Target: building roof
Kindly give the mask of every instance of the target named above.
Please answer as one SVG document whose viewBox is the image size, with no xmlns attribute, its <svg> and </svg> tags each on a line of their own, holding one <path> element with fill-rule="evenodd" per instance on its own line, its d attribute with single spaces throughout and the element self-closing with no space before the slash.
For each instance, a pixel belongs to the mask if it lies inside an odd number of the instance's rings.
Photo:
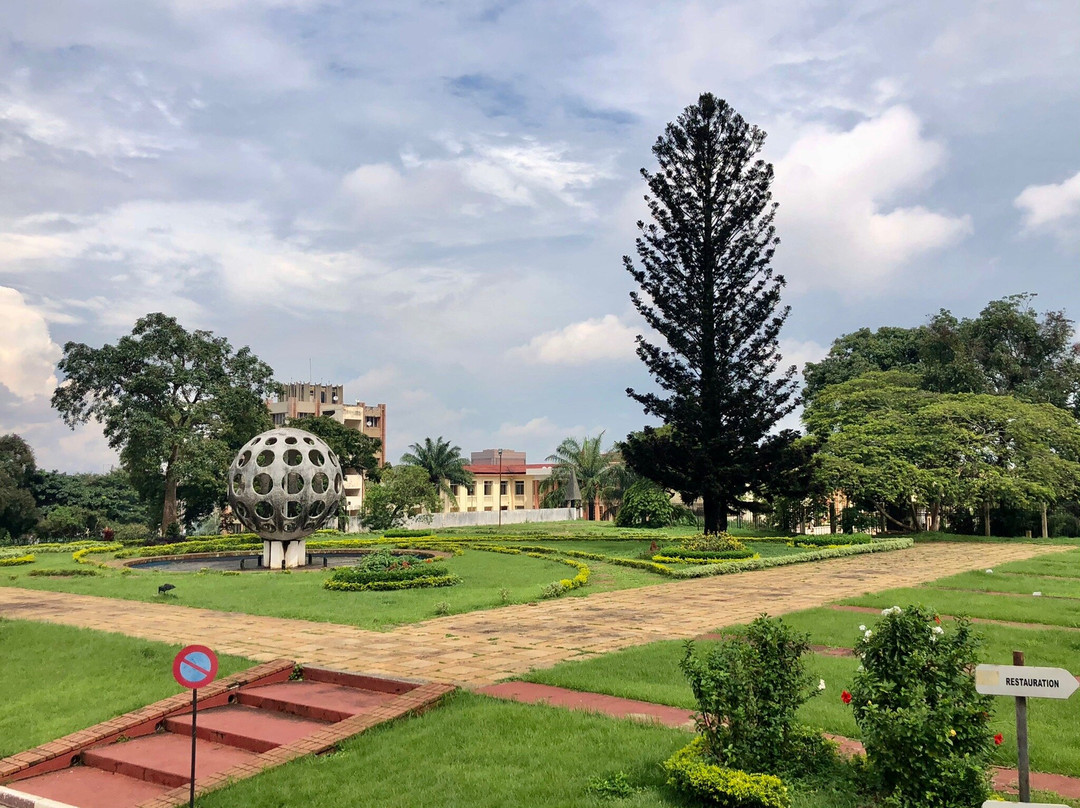
<svg viewBox="0 0 1080 808">
<path fill-rule="evenodd" d="M 538 464 L 502 464 L 501 471 L 502 475 L 526 474 L 531 471 L 550 469 L 553 464 L 549 463 L 542 463 Z M 476 465 L 465 465 L 463 469 L 476 475 L 498 475 L 501 467 L 497 464 L 478 464 Z"/>
</svg>

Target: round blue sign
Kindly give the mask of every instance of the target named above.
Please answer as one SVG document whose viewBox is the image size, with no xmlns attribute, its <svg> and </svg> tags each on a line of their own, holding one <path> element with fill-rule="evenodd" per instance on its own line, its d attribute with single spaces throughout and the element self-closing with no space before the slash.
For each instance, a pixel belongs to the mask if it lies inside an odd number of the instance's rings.
<svg viewBox="0 0 1080 808">
<path fill-rule="evenodd" d="M 218 659 L 212 650 L 204 646 L 198 645 L 190 645 L 181 650 L 174 659 L 173 668 L 173 675 L 177 682 L 183 686 L 192 689 L 200 688 L 211 682 L 215 678 L 218 668 Z"/>
</svg>

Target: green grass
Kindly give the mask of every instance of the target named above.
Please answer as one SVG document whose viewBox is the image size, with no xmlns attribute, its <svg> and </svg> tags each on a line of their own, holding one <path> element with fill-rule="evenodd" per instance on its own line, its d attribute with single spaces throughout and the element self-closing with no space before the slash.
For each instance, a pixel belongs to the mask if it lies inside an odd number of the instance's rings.
<svg viewBox="0 0 1080 808">
<path fill-rule="evenodd" d="M 1023 597 L 1008 595 L 1003 596 L 971 591 L 944 590 L 927 587 L 888 590 L 843 600 L 843 604 L 880 608 L 898 604 L 919 604 L 943 614 L 963 615 L 1010 622 L 1041 624 L 1074 628 L 1080 627 L 1080 601 L 1040 598 L 1029 595 Z"/>
<path fill-rule="evenodd" d="M 466 550 L 464 555 L 447 559 L 446 566 L 464 582 L 452 587 L 382 592 L 334 592 L 321 588 L 330 571 L 276 572 L 251 572 L 235 575 L 188 573 L 136 570 L 127 575 L 116 569 L 101 569 L 98 576 L 71 578 L 29 577 L 30 570 L 88 568 L 72 561 L 70 553 L 40 553 L 36 563 L 0 570 L 0 584 L 117 598 L 184 605 L 226 611 L 346 624 L 371 629 L 382 629 L 432 618 L 440 611 L 436 604 L 446 603 L 451 614 L 538 600 L 546 584 L 575 575 L 573 568 L 553 560 Z M 664 578 L 642 571 L 589 561 L 592 577 L 588 586 L 573 592 L 571 596 L 665 582 Z M 158 587 L 167 581 L 177 587 L 165 599 L 157 594 Z"/>
<path fill-rule="evenodd" d="M 948 542 L 953 543 L 1026 543 L 1038 545 L 1075 545 L 1080 544 L 1080 538 L 1060 537 L 1053 537 L 1045 539 L 1037 538 L 994 536 L 990 536 L 928 532 L 892 535 L 905 535 L 912 538 L 918 543 Z"/>
<path fill-rule="evenodd" d="M 339 752 L 327 756 L 304 758 L 200 798 L 200 808 L 278 808 L 297 805 L 307 808 L 398 808 L 402 806 L 439 806 L 443 808 L 571 808 L 691 806 L 666 786 L 659 763 L 691 739 L 682 731 L 538 705 L 522 705 L 459 692 L 440 707 L 421 716 L 383 726 L 343 743 Z M 793 786 L 793 808 L 856 808 L 852 795 L 823 785 L 817 790 Z M 632 796 L 614 799 L 595 796 L 587 792 L 591 778 L 612 776 L 623 771 L 636 790 Z"/>
<path fill-rule="evenodd" d="M 115 634 L 57 625 L 0 619 L 0 758 L 22 751 L 181 692 L 171 673 L 172 661 L 181 646 L 148 642 Z M 249 660 L 221 655 L 219 675 L 223 676 L 256 664 Z"/>
</svg>

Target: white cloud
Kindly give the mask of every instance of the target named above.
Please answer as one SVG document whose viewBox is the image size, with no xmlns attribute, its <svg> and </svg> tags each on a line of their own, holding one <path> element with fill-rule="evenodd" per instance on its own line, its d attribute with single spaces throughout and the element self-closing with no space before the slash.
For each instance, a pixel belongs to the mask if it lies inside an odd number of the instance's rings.
<svg viewBox="0 0 1080 808">
<path fill-rule="evenodd" d="M 13 395 L 23 400 L 51 395 L 57 383 L 55 364 L 62 354 L 60 347 L 52 341 L 46 320 L 40 313 L 27 304 L 21 293 L 12 288 L 0 286 L 0 384 L 7 388 Z"/>
<path fill-rule="evenodd" d="M 1057 184 L 1029 185 L 1014 199 L 1014 206 L 1023 212 L 1023 227 L 1025 232 L 1049 231 L 1064 237 L 1080 225 L 1080 170 L 1077 173 Z"/>
<path fill-rule="evenodd" d="M 931 211 L 920 205 L 902 206 L 895 201 L 904 193 L 923 189 L 944 169 L 945 147 L 920 135 L 920 120 L 906 107 L 893 107 L 875 118 L 862 122 L 846 132 L 815 124 L 807 129 L 776 164 L 774 198 L 781 203 L 776 225 L 783 241 L 777 257 L 796 288 L 821 285 L 848 290 L 873 291 L 911 260 L 954 243 L 973 231 L 970 217 Z"/>
<path fill-rule="evenodd" d="M 779 370 L 783 370 L 792 365 L 796 365 L 800 377 L 807 362 L 818 362 L 828 354 L 829 348 L 824 346 L 813 340 L 802 341 L 790 339 L 781 339 L 779 343 L 779 349 L 782 359 Z"/>
<path fill-rule="evenodd" d="M 533 337 L 528 344 L 511 349 L 508 353 L 511 357 L 542 364 L 581 365 L 593 362 L 626 360 L 635 358 L 635 339 L 637 331 L 623 323 L 616 315 L 608 314 L 601 318 L 594 318 L 571 324 L 561 329 L 546 332 Z"/>
</svg>

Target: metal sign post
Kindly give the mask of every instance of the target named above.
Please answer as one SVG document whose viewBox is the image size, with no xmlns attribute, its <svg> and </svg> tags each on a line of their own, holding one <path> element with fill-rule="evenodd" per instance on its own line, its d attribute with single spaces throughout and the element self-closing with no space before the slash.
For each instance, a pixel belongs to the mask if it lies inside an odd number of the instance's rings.
<svg viewBox="0 0 1080 808">
<path fill-rule="evenodd" d="M 197 694 L 198 688 L 212 682 L 216 676 L 218 668 L 218 661 L 214 652 L 207 647 L 199 645 L 191 645 L 182 649 L 176 656 L 173 663 L 173 676 L 179 684 L 192 690 L 191 737 L 191 759 L 189 808 L 194 808 L 195 801 L 197 720 Z"/>
<path fill-rule="evenodd" d="M 984 802 L 984 808 L 995 806 L 1023 806 L 1036 805 L 1030 802 L 1030 771 L 1028 741 L 1027 698 L 1068 699 L 1080 686 L 1075 677 L 1068 671 L 1060 668 L 1026 667 L 1023 651 L 1013 651 L 1013 665 L 977 665 L 975 675 L 977 692 L 990 695 L 1009 696 L 1015 698 L 1015 711 L 1017 728 L 1019 803 L 1006 803 L 992 800 Z M 1046 808 L 1062 808 L 1064 807 L 1047 805 Z"/>
</svg>

